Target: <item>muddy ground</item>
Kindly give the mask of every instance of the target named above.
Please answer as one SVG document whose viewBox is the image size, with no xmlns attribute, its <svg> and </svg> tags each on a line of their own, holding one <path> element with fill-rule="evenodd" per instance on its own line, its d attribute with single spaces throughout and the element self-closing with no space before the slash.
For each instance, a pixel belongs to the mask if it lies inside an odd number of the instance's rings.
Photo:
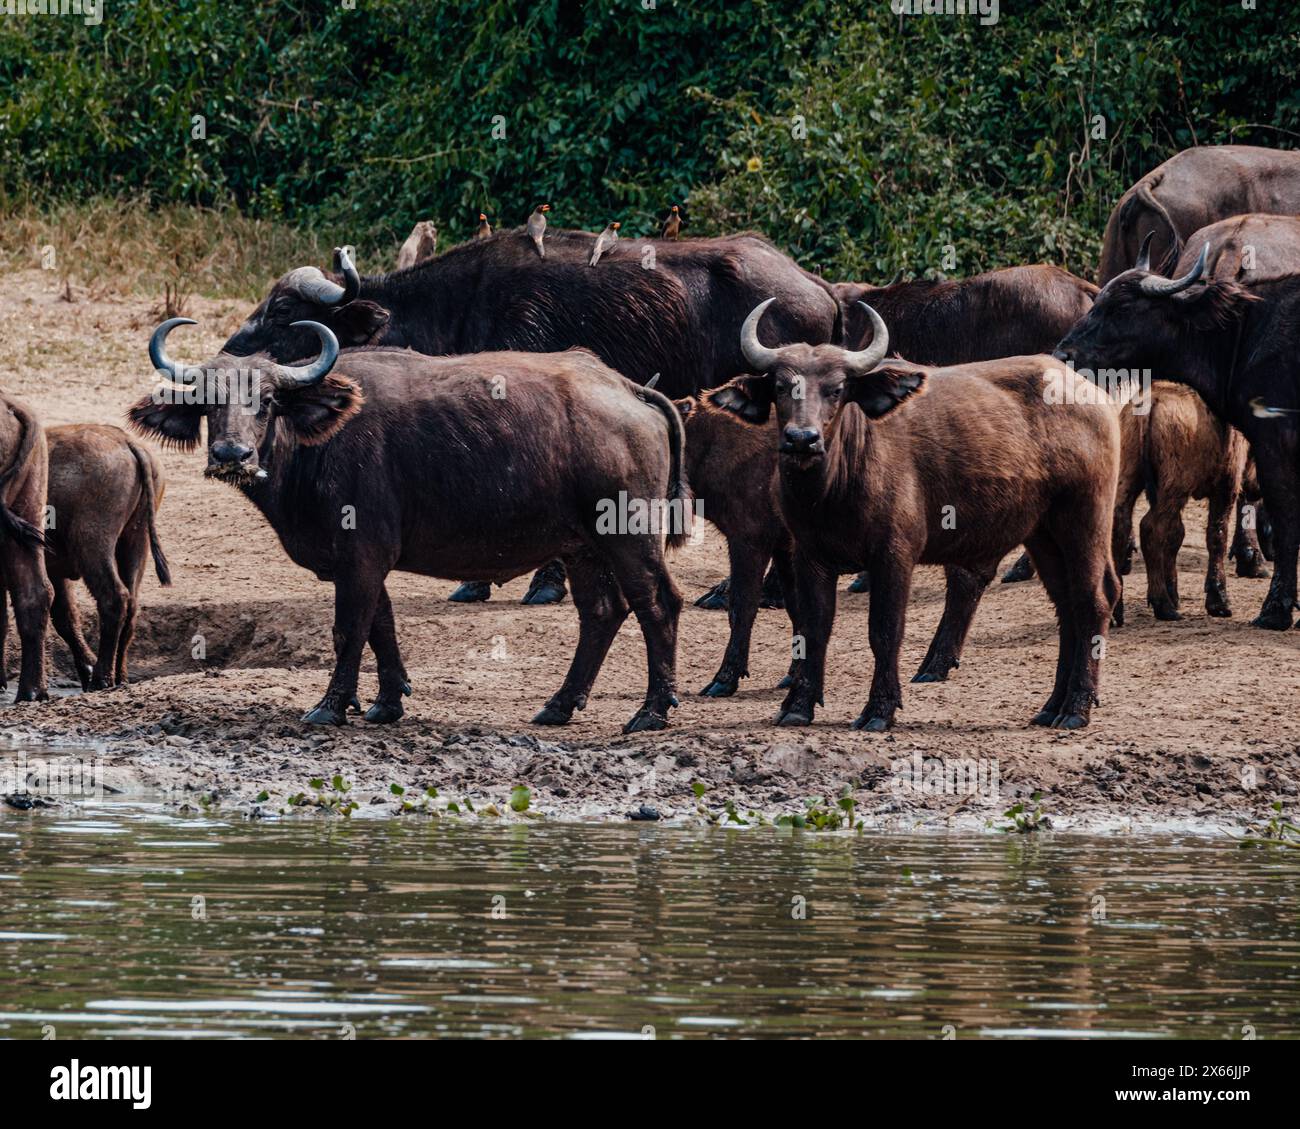
<svg viewBox="0 0 1300 1129">
<path fill-rule="evenodd" d="M 705 784 L 704 807 L 775 814 L 800 810 L 808 797 L 838 797 L 847 785 L 868 823 L 893 827 L 1002 824 L 1002 810 L 1037 790 L 1055 827 L 1123 828 L 1162 825 L 1238 829 L 1279 799 L 1292 809 L 1300 782 L 1300 715 L 1296 703 L 1299 635 L 1251 628 L 1267 582 L 1231 578 L 1234 619 L 1210 620 L 1202 608 L 1204 505 L 1192 505 L 1181 562 L 1184 621 L 1158 624 L 1145 606 L 1141 560 L 1129 580 L 1129 625 L 1112 634 L 1101 705 L 1087 731 L 1065 734 L 1025 726 L 1050 690 L 1057 632 L 1047 599 L 1037 583 L 992 586 L 980 609 L 962 666 L 948 683 L 907 687 L 898 726 L 888 735 L 866 735 L 848 728 L 864 702 L 870 674 L 866 596 L 843 594 L 830 656 L 826 707 L 809 730 L 772 729 L 788 654 L 788 621 L 780 610 L 760 613 L 749 679 L 730 701 L 699 698 L 722 654 L 727 616 L 689 605 L 725 572 L 725 546 L 715 530 L 677 555 L 673 570 L 689 603 L 681 619 L 679 673 L 682 701 L 666 733 L 620 736 L 644 692 L 644 652 L 634 622 L 624 627 L 585 710 L 564 730 L 533 728 L 528 721 L 561 680 L 578 632 L 572 605 L 524 609 L 518 602 L 528 581 L 518 579 L 478 606 L 447 603 L 453 583 L 397 574 L 389 585 L 415 694 L 398 726 L 321 730 L 299 722 L 325 689 L 330 665 L 331 590 L 289 561 L 256 511 L 236 490 L 202 479 L 203 456 L 159 451 L 168 482 L 158 524 L 177 582 L 168 590 L 146 576 L 129 687 L 32 706 L 0 705 L 0 733 L 12 746 L 75 743 L 101 746 L 110 785 L 167 789 L 181 802 L 213 801 L 232 809 L 279 810 L 313 778 L 343 774 L 364 811 L 393 811 L 392 785 L 439 789 L 440 804 L 467 796 L 502 809 L 513 785 L 528 784 L 534 810 L 566 817 L 617 817 L 646 803 L 666 817 L 698 818 L 692 783 Z M 161 312 L 147 299 L 98 298 L 74 288 L 70 304 L 50 273 L 10 274 L 0 312 L 0 388 L 35 405 L 46 423 L 121 421 L 124 408 L 153 385 L 144 345 Z M 997 796 L 923 795 L 896 787 L 891 762 L 915 755 L 983 759 L 997 768 Z M 186 312 L 201 323 L 173 334 L 172 354 L 196 362 L 212 354 L 248 309 L 246 302 L 191 300 Z M 942 608 L 942 573 L 923 568 L 915 584 L 904 656 L 905 672 L 919 664 Z M 56 681 L 72 685 L 70 657 L 52 633 L 50 649 Z M 363 668 L 362 697 L 374 697 L 373 663 Z M 11 699 L 18 655 L 11 631 L 9 660 Z M 191 657 L 197 635 L 207 644 L 203 662 Z"/>
</svg>

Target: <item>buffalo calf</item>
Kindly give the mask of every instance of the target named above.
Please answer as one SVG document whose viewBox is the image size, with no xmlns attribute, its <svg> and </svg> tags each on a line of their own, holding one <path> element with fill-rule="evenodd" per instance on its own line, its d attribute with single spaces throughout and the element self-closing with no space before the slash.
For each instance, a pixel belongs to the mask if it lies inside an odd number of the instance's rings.
<svg viewBox="0 0 1300 1129">
<path fill-rule="evenodd" d="M 5 669 L 5 641 L 7 630 L 6 594 L 13 603 L 16 624 L 21 646 L 21 664 L 16 701 L 44 700 L 48 697 L 44 653 L 52 596 L 44 562 L 42 526 L 47 492 L 47 445 L 43 429 L 30 409 L 0 392 L 0 689 L 7 688 Z"/>
<path fill-rule="evenodd" d="M 128 683 L 127 655 L 137 620 L 139 590 L 147 559 L 152 556 L 157 577 L 164 586 L 171 583 L 169 569 L 156 531 L 155 514 L 164 493 L 162 474 L 153 456 L 117 426 L 79 423 L 49 429 L 49 502 L 53 519 L 47 534 L 47 569 L 54 588 L 53 620 L 56 631 L 69 647 L 83 690 L 95 690 Z M 72 582 L 83 579 L 96 603 L 99 629 L 97 653 L 91 650 L 82 634 Z"/>
<path fill-rule="evenodd" d="M 1120 585 L 1111 562 L 1110 535 L 1119 461 L 1119 413 L 1083 379 L 1046 356 L 1018 357 L 936 369 L 892 360 L 880 366 L 889 346 L 885 324 L 869 307 L 873 331 L 871 347 L 852 353 L 834 346 L 765 347 L 756 328 L 771 299 L 753 310 L 742 329 L 742 347 L 753 376 L 739 377 L 709 395 L 714 404 L 764 428 L 775 405 L 779 432 L 779 508 L 795 541 L 796 613 L 807 650 L 776 720 L 779 725 L 808 725 L 823 697 L 826 654 L 834 618 L 837 574 L 866 566 L 872 584 L 868 634 L 875 663 L 870 695 L 854 728 L 885 731 L 902 704 L 897 665 L 912 574 L 918 563 L 961 567 L 986 584 L 1004 553 L 1024 542 L 1058 613 L 1059 649 L 1054 688 L 1032 723 L 1070 729 L 1086 726 L 1098 691 L 1101 653 Z"/>
</svg>

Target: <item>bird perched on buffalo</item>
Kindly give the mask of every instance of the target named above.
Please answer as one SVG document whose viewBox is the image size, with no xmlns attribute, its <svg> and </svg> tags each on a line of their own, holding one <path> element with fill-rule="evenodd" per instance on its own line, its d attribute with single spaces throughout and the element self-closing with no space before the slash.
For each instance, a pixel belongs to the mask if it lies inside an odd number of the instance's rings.
<svg viewBox="0 0 1300 1129">
<path fill-rule="evenodd" d="M 618 230 L 622 224 L 618 222 L 610 222 L 597 238 L 589 264 L 592 268 L 597 264 L 601 257 L 612 250 L 618 239 Z"/>
<path fill-rule="evenodd" d="M 528 217 L 526 225 L 527 232 L 537 250 L 540 257 L 545 259 L 544 236 L 547 224 L 546 214 L 550 209 L 550 204 L 543 203 L 538 205 Z"/>
<path fill-rule="evenodd" d="M 680 207 L 674 204 L 662 227 L 662 238 L 675 240 L 679 239 L 681 226 Z"/>
<path fill-rule="evenodd" d="M 476 238 L 485 238 L 492 234 L 492 228 L 485 214 L 480 212 L 478 217 L 479 222 L 476 234 Z"/>
</svg>

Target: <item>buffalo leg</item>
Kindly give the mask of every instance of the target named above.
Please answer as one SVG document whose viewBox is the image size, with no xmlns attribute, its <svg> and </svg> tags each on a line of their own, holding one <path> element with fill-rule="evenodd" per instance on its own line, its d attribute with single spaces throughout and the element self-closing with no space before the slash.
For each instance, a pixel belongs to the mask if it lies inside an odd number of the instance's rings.
<svg viewBox="0 0 1300 1129">
<path fill-rule="evenodd" d="M 65 578 L 52 579 L 53 591 L 52 620 L 56 631 L 69 648 L 79 680 L 84 691 L 89 689 L 94 667 L 95 657 L 81 630 L 79 614 L 71 581 Z"/>
<path fill-rule="evenodd" d="M 302 720 L 311 724 L 345 725 L 348 706 L 360 710 L 357 689 L 361 657 L 375 617 L 387 571 L 370 562 L 349 562 L 336 574 L 333 637 L 336 664 L 324 697 Z"/>
<path fill-rule="evenodd" d="M 1210 494 L 1206 534 L 1207 562 L 1207 573 L 1205 581 L 1206 609 L 1208 615 L 1220 618 L 1230 617 L 1232 613 L 1226 587 L 1226 560 L 1229 532 L 1238 486 L 1235 480 L 1217 483 Z"/>
<path fill-rule="evenodd" d="M 1106 550 L 1090 553 L 1087 543 L 1076 541 L 1063 546 L 1064 559 L 1069 562 L 1067 574 L 1070 609 L 1075 623 L 1074 658 L 1066 699 L 1060 714 L 1052 721 L 1055 729 L 1081 729 L 1089 724 L 1092 707 L 1098 703 L 1101 660 L 1105 652 L 1107 632 L 1113 608 L 1119 596 L 1119 580 Z"/>
<path fill-rule="evenodd" d="M 114 685 L 119 640 L 129 608 L 130 594 L 118 574 L 115 560 L 110 558 L 95 562 L 85 569 L 84 579 L 96 603 L 99 623 L 99 633 L 96 658 L 90 681 L 90 690 L 104 689 Z"/>
<path fill-rule="evenodd" d="M 785 607 L 785 597 L 779 571 L 774 566 L 769 568 L 763 579 L 761 588 L 760 603 L 760 608 L 779 610 Z"/>
<path fill-rule="evenodd" d="M 945 568 L 946 591 L 944 612 L 924 660 L 912 680 L 915 684 L 946 681 L 951 670 L 958 667 L 969 630 L 984 592 L 991 581 L 995 570 L 971 569 L 950 566 Z"/>
<path fill-rule="evenodd" d="M 796 549 L 794 567 L 796 577 L 797 625 L 795 658 L 799 660 L 793 672 L 793 681 L 777 714 L 776 724 L 782 726 L 802 726 L 812 724 L 816 706 L 824 704 L 823 690 L 827 649 L 835 618 L 838 576 L 832 571 L 826 570 Z"/>
<path fill-rule="evenodd" d="M 1249 500 L 1243 494 L 1237 499 L 1235 531 L 1229 557 L 1236 560 L 1236 576 L 1244 578 L 1267 578 L 1269 574 L 1258 534 L 1262 506 Z"/>
<path fill-rule="evenodd" d="M 1025 581 L 1035 578 L 1035 566 L 1027 552 L 1023 552 L 1004 574 L 1001 579 L 1001 583 L 1012 583 Z"/>
<path fill-rule="evenodd" d="M 868 617 L 869 641 L 873 656 L 873 674 L 869 698 L 861 713 L 852 724 L 852 728 L 874 732 L 883 732 L 892 726 L 896 711 L 901 708 L 902 700 L 898 663 L 905 627 L 906 611 L 911 582 L 911 569 L 904 562 L 891 558 L 873 564 L 871 571 L 872 597 Z"/>
<path fill-rule="evenodd" d="M 11 545 L 2 564 L 13 604 L 15 624 L 21 647 L 21 664 L 15 701 L 22 702 L 48 699 L 45 665 L 45 644 L 53 595 L 43 564 L 43 549 L 21 545 Z"/>
<path fill-rule="evenodd" d="M 579 640 L 564 683 L 533 719 L 534 725 L 566 725 L 574 711 L 585 708 L 591 688 L 612 643 L 631 610 L 606 562 L 597 557 L 570 558 L 567 563 L 573 598 L 579 617 Z"/>
<path fill-rule="evenodd" d="M 802 660 L 796 656 L 793 644 L 794 638 L 802 638 L 798 608 L 798 587 L 794 566 L 792 545 L 787 542 L 777 547 L 774 552 L 774 566 L 781 578 L 787 614 L 790 620 L 792 632 L 791 664 L 787 673 L 778 684 L 778 688 L 787 688 L 792 686 Z"/>
<path fill-rule="evenodd" d="M 1111 548 L 1112 560 L 1118 575 L 1122 577 L 1131 574 L 1132 560 L 1136 548 L 1133 535 L 1133 512 L 1138 498 L 1144 488 L 1144 477 L 1136 459 L 1129 462 L 1121 459 L 1121 467 L 1111 528 Z M 1125 611 L 1121 582 L 1121 593 L 1112 614 L 1114 626 L 1123 627 Z"/>
<path fill-rule="evenodd" d="M 1046 703 L 1031 720 L 1031 725 L 1052 726 L 1058 716 L 1066 699 L 1075 655 L 1075 623 L 1070 606 L 1065 562 L 1059 548 L 1044 533 L 1036 533 L 1026 542 L 1039 576 L 1055 609 L 1058 620 L 1058 656 L 1053 690 Z"/>
<path fill-rule="evenodd" d="M 1273 528 L 1274 558 L 1274 573 L 1269 590 L 1259 614 L 1252 622 L 1254 626 L 1275 630 L 1284 630 L 1290 627 L 1296 598 L 1297 554 L 1300 550 L 1300 484 L 1296 470 L 1296 444 L 1289 428 L 1287 437 L 1274 434 L 1269 442 L 1257 442 L 1254 446 L 1257 471 Z M 1275 429 L 1280 432 L 1283 425 L 1278 424 Z"/>
<path fill-rule="evenodd" d="M 115 672 L 116 685 L 124 686 L 128 684 L 128 659 L 129 649 L 134 636 L 139 609 L 139 593 L 149 552 L 147 524 L 141 520 L 119 540 L 117 555 L 118 571 L 128 590 L 129 602 L 122 630 L 119 636 Z"/>
<path fill-rule="evenodd" d="M 364 716 L 365 721 L 377 724 L 390 724 L 400 719 L 404 712 L 401 697 L 410 695 L 412 691 L 401 656 L 396 634 L 394 612 L 385 586 L 380 589 L 379 599 L 369 633 L 369 642 L 377 660 L 379 689 L 377 697 Z"/>
<path fill-rule="evenodd" d="M 555 604 L 562 602 L 566 594 L 566 575 L 564 563 L 557 560 L 548 563 L 535 574 L 521 603 L 529 605 Z"/>
<path fill-rule="evenodd" d="M 762 548 L 732 537 L 728 542 L 730 564 L 731 596 L 728 609 L 730 633 L 722 664 L 709 684 L 701 691 L 701 695 L 714 698 L 731 696 L 736 692 L 740 678 L 747 677 L 753 625 L 758 611 L 765 566 L 771 555 Z"/>
<path fill-rule="evenodd" d="M 624 733 L 666 728 L 668 709 L 677 705 L 675 674 L 677 633 L 682 600 L 665 565 L 661 546 L 657 538 L 636 538 L 614 548 L 610 555 L 612 567 L 624 596 L 641 628 L 647 649 L 648 687 L 644 704 L 624 727 Z"/>
<path fill-rule="evenodd" d="M 1141 548 L 1147 571 L 1147 602 L 1152 608 L 1156 619 L 1166 621 L 1180 620 L 1177 572 L 1177 557 L 1185 536 L 1181 513 L 1187 498 L 1159 494 L 1140 524 Z"/>
</svg>

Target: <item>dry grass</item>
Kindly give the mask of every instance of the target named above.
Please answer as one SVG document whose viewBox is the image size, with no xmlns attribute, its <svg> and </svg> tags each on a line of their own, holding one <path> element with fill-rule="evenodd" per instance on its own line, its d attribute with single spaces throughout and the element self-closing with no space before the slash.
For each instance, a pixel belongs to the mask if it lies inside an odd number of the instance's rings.
<svg viewBox="0 0 1300 1129">
<path fill-rule="evenodd" d="M 0 269 L 6 271 L 39 267 L 55 272 L 68 293 L 81 289 L 97 300 L 113 295 L 156 294 L 160 310 L 184 311 L 190 294 L 256 300 L 264 293 L 269 282 L 295 265 L 312 264 L 328 267 L 333 243 L 326 235 L 277 221 L 248 218 L 233 208 L 210 209 L 181 205 L 155 207 L 143 200 L 100 198 L 84 202 L 41 206 L 11 202 L 0 211 Z"/>
</svg>

